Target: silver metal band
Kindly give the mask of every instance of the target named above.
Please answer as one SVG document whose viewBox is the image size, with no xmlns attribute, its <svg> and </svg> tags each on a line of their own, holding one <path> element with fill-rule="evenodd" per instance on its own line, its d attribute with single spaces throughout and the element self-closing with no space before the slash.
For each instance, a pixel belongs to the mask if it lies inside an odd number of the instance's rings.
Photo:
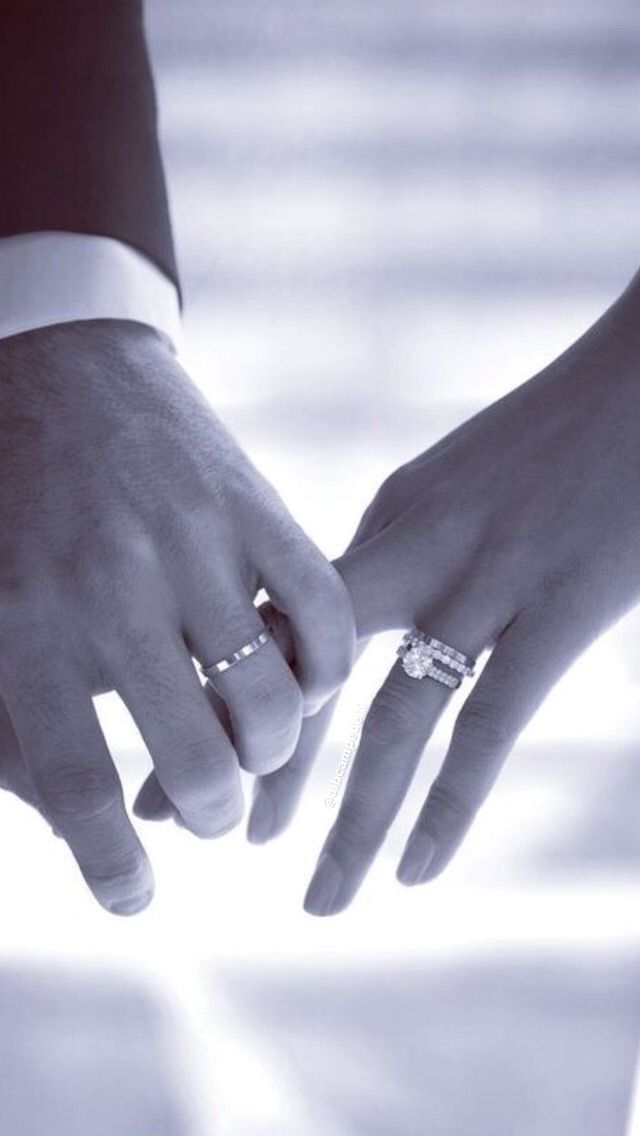
<svg viewBox="0 0 640 1136">
<path fill-rule="evenodd" d="M 234 652 L 229 656 L 207 666 L 201 666 L 200 669 L 202 673 L 207 679 L 211 680 L 217 675 L 223 673 L 231 668 L 257 651 L 262 646 L 266 644 L 268 640 L 268 632 L 265 630 L 254 639 Z"/>
<path fill-rule="evenodd" d="M 451 689 L 457 689 L 464 678 L 474 675 L 475 660 L 432 636 L 427 635 L 416 627 L 405 634 L 397 653 L 404 671 L 411 678 L 421 679 L 428 677 Z"/>
</svg>

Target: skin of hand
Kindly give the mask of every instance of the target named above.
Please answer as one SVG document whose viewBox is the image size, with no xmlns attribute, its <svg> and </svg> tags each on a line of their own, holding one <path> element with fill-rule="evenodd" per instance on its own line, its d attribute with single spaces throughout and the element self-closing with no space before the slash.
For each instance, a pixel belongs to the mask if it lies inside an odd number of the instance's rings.
<svg viewBox="0 0 640 1136">
<path fill-rule="evenodd" d="M 415 625 L 474 658 L 489 647 L 491 656 L 459 712 L 445 760 L 409 837 L 397 874 L 402 884 L 415 885 L 435 878 L 452 858 L 523 728 L 561 675 L 589 644 L 640 597 L 640 281 L 637 277 L 622 296 L 580 340 L 541 373 L 455 430 L 438 444 L 392 474 L 374 498 L 347 553 L 336 563 L 351 593 L 360 637 Z M 353 900 L 397 813 L 450 691 L 433 680 L 407 677 L 398 660 L 372 702 L 336 820 L 327 837 L 305 899 L 306 911 L 323 916 L 343 910 Z M 332 712 L 327 704 L 315 720 L 306 721 L 296 752 L 286 766 L 258 780 L 250 823 L 254 839 L 261 842 L 280 832 L 290 819 Z"/>
<path fill-rule="evenodd" d="M 259 774 L 276 769 L 295 749 L 304 713 L 318 708 L 344 680 L 351 666 L 355 639 L 350 599 L 338 574 L 290 517 L 277 495 L 233 441 L 158 334 L 140 324 L 109 320 L 60 325 L 0 341 L 0 691 L 4 700 L 0 715 L 0 779 L 36 806 L 67 841 L 95 898 L 113 913 L 130 914 L 146 906 L 153 892 L 152 869 L 126 812 L 119 779 L 96 717 L 91 696 L 113 688 L 127 704 L 151 755 L 158 782 L 182 823 L 199 836 L 216 836 L 238 823 L 243 808 L 238 765 Z M 207 666 L 253 639 L 265 627 L 253 600 L 262 587 L 290 628 L 295 659 L 289 667 L 273 640 L 219 678 L 218 685 L 232 727 L 233 743 L 214 712 L 194 669 L 193 657 Z"/>
</svg>

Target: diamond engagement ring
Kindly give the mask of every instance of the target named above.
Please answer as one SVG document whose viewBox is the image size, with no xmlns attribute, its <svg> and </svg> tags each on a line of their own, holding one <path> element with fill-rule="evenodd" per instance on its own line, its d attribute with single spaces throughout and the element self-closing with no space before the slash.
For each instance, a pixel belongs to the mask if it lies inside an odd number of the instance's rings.
<svg viewBox="0 0 640 1136">
<path fill-rule="evenodd" d="M 404 670 L 409 677 L 417 679 L 428 677 L 453 690 L 459 687 L 463 679 L 474 674 L 475 661 L 466 655 L 449 646 L 441 641 L 415 628 L 405 634 L 397 652 Z"/>
<path fill-rule="evenodd" d="M 254 639 L 234 652 L 228 657 L 222 659 L 210 665 L 200 667 L 201 672 L 209 681 L 213 681 L 216 676 L 228 670 L 257 651 L 262 646 L 266 644 L 268 640 L 268 635 L 267 631 L 263 631 Z"/>
</svg>

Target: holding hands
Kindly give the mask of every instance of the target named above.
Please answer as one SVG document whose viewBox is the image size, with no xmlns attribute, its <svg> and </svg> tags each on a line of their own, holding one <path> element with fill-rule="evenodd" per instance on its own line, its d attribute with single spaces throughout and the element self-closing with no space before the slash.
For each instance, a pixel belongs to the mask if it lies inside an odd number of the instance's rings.
<svg viewBox="0 0 640 1136">
<path fill-rule="evenodd" d="M 408 885 L 431 879 L 449 862 L 522 728 L 565 668 L 598 634 L 637 600 L 640 589 L 640 280 L 636 279 L 601 320 L 554 364 L 391 475 L 373 499 L 347 552 L 332 567 L 306 537 L 179 367 L 167 344 L 179 319 L 180 293 L 157 127 L 155 90 L 147 51 L 142 0 L 83 6 L 64 0 L 55 5 L 8 0 L 0 43 L 0 88 L 5 115 L 5 176 L 0 193 L 0 783 L 35 805 L 67 841 L 96 899 L 111 911 L 126 914 L 144 908 L 154 890 L 151 866 L 124 807 L 121 786 L 91 701 L 98 692 L 116 690 L 132 714 L 155 767 L 135 804 L 138 816 L 170 816 L 199 836 L 219 836 L 241 816 L 240 766 L 257 776 L 248 837 L 263 842 L 286 828 L 330 721 L 333 695 L 349 674 L 356 648 L 379 631 L 415 629 L 449 647 L 421 679 L 406 660 L 396 662 L 371 706 L 337 819 L 327 838 L 305 902 L 310 913 L 329 914 L 343 909 L 355 895 L 407 791 L 433 727 L 462 674 L 450 662 L 492 653 L 458 717 L 446 758 L 408 840 L 398 875 Z M 195 659 L 213 679 L 204 689 L 193 668 Z M 269 602 L 259 610 L 254 600 L 264 588 Z"/>
<path fill-rule="evenodd" d="M 91 704 L 92 693 L 115 688 L 129 707 L 153 758 L 155 771 L 138 800 L 139 816 L 173 816 L 200 836 L 215 836 L 237 823 L 241 813 L 238 764 L 258 775 L 248 835 L 257 843 L 277 835 L 289 821 L 332 714 L 328 699 L 347 675 L 353 655 L 352 604 L 360 643 L 383 630 L 416 628 L 448 645 L 466 662 L 490 649 L 491 656 L 459 714 L 446 757 L 405 846 L 397 876 L 412 885 L 434 878 L 451 859 L 523 727 L 566 668 L 640 593 L 640 386 L 640 283 L 636 281 L 588 333 L 548 368 L 391 475 L 373 499 L 347 552 L 331 568 L 295 525 L 276 496 L 233 443 L 155 335 L 129 324 L 114 331 L 97 324 L 88 339 L 73 326 L 6 342 L 4 354 L 2 481 L 15 489 L 0 496 L 3 544 L 0 686 L 7 704 L 1 715 L 4 784 L 34 802 L 68 841 L 96 898 L 113 912 L 137 911 L 152 895 L 151 868 L 124 809 L 119 783 Z M 436 723 L 461 675 L 446 658 L 421 679 L 398 659 L 371 705 L 337 818 L 326 840 L 305 900 L 308 912 L 337 913 L 352 901 L 399 808 Z M 199 685 L 190 656 L 207 665 L 229 656 L 265 630 L 253 597 L 264 586 L 272 635 L 237 666 L 214 674 L 216 691 Z M 28 371 L 35 402 L 11 370 Z M 93 381 L 106 358 L 112 382 Z"/>
</svg>

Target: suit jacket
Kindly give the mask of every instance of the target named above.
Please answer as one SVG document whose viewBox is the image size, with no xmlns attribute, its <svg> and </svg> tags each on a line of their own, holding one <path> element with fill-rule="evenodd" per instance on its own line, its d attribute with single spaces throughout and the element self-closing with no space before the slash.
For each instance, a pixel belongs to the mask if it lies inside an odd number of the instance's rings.
<svg viewBox="0 0 640 1136">
<path fill-rule="evenodd" d="M 158 140 L 155 94 L 144 33 L 142 0 L 0 0 L 0 237 L 47 229 L 104 235 L 129 243 L 147 255 L 177 284 L 177 274 L 162 163 Z"/>
</svg>

